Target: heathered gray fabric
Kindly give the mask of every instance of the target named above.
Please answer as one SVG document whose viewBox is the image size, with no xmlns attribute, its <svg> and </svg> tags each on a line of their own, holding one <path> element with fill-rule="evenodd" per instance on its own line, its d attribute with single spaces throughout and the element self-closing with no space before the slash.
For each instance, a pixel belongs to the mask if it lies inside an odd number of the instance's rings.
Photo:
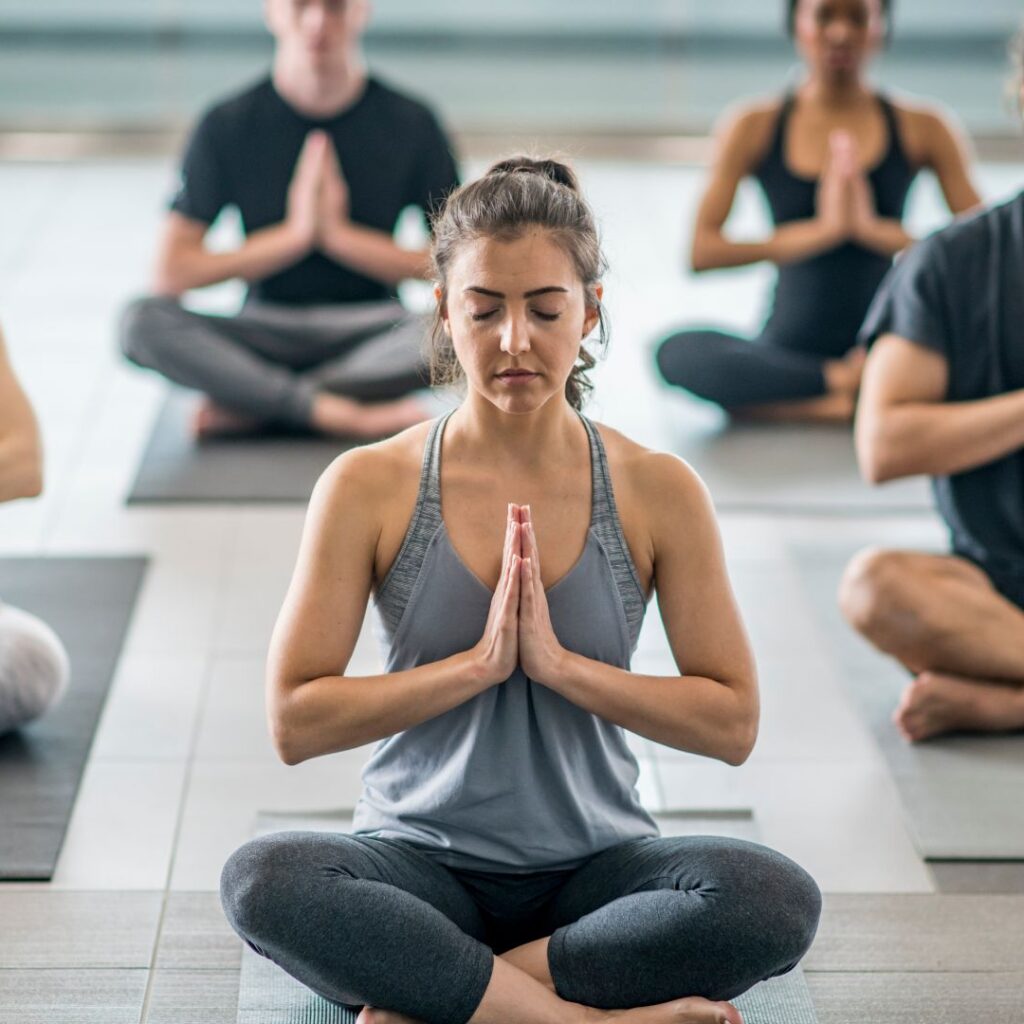
<svg viewBox="0 0 1024 1024">
<path fill-rule="evenodd" d="M 619 726 L 601 719 L 527 677 L 518 668 L 509 679 L 443 714 L 381 742 L 363 771 L 363 791 L 355 811 L 354 833 L 406 840 L 424 849 L 448 866 L 513 871 L 571 867 L 623 840 L 659 834 L 653 819 L 641 808 L 635 785 L 639 769 Z M 445 418 L 435 423 L 426 442 L 419 498 L 398 558 L 376 594 L 387 671 L 399 671 L 440 660 L 472 647 L 483 634 L 492 593 L 463 563 L 450 542 L 440 512 L 440 456 Z M 571 571 L 547 591 L 552 623 L 562 645 L 594 660 L 628 669 L 645 609 L 645 601 L 619 525 L 602 444 L 594 426 L 581 416 L 590 438 L 593 494 L 590 532 L 582 555 Z"/>
</svg>

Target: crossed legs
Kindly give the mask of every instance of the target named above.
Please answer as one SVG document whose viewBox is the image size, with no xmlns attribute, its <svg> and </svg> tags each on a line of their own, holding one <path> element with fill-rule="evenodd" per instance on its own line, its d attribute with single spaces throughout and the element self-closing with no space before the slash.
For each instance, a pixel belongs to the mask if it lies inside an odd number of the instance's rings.
<svg viewBox="0 0 1024 1024">
<path fill-rule="evenodd" d="M 293 832 L 264 837 L 246 844 L 231 857 L 222 876 L 222 899 L 229 922 L 251 946 L 328 1000 L 364 1008 L 361 1024 L 422 1021 L 426 1024 L 592 1024 L 621 1015 L 624 1024 L 738 1024 L 738 1014 L 725 1000 L 795 966 L 813 940 L 821 898 L 813 881 L 796 864 L 762 846 L 711 837 L 631 840 L 597 855 L 569 876 L 536 923 L 537 938 L 495 957 L 489 944 L 491 925 L 458 876 L 406 844 L 367 837 Z M 502 883 L 514 909 L 516 880 Z"/>
<path fill-rule="evenodd" d="M 909 741 L 955 731 L 1003 732 L 1024 728 L 1024 612 L 996 590 L 988 576 L 974 564 L 960 557 L 871 549 L 858 554 L 846 569 L 839 590 L 840 605 L 848 621 L 879 650 L 899 660 L 913 675 L 894 714 L 894 723 Z"/>
</svg>

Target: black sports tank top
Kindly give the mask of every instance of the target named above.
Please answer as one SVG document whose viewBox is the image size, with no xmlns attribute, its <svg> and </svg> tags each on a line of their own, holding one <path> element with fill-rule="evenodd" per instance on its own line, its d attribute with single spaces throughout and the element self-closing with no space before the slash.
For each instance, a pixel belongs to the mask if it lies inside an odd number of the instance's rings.
<svg viewBox="0 0 1024 1024">
<path fill-rule="evenodd" d="M 807 259 L 779 267 L 772 308 L 765 327 L 763 341 L 826 356 L 839 356 L 854 345 L 858 331 L 874 295 L 892 262 L 890 258 L 850 242 Z M 815 217 L 818 180 L 797 176 L 788 168 L 785 158 L 786 132 L 796 101 L 792 93 L 784 99 L 776 123 L 771 148 L 753 173 L 765 193 L 775 225 Z M 902 220 L 907 193 L 917 173 L 901 143 L 896 114 L 890 102 L 882 95 L 876 96 L 887 126 L 889 142 L 882 160 L 867 174 L 876 209 L 880 217 Z"/>
</svg>

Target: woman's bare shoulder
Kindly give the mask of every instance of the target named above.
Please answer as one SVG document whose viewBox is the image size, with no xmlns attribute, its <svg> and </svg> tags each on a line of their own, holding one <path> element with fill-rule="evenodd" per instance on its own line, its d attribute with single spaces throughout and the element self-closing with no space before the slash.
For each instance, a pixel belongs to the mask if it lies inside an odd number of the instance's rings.
<svg viewBox="0 0 1024 1024">
<path fill-rule="evenodd" d="M 705 486 L 696 471 L 682 458 L 674 454 L 646 447 L 631 439 L 619 431 L 602 424 L 596 424 L 605 446 L 618 504 L 635 505 L 655 513 L 662 509 L 674 509 L 676 513 L 705 506 L 708 500 Z"/>
<path fill-rule="evenodd" d="M 392 437 L 375 443 L 357 446 L 336 457 L 320 476 L 313 498 L 333 506 L 341 504 L 375 510 L 383 516 L 405 502 L 409 493 L 416 497 L 425 443 L 432 424 L 428 421 L 407 429 Z"/>
</svg>

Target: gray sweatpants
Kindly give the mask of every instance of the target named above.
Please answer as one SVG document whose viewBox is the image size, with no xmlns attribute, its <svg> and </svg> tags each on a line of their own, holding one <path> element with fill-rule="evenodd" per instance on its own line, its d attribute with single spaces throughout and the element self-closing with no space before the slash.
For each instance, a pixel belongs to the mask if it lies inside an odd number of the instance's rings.
<svg viewBox="0 0 1024 1024">
<path fill-rule="evenodd" d="M 148 297 L 132 301 L 123 312 L 120 325 L 120 346 L 132 363 L 155 370 L 178 384 L 204 392 L 218 405 L 269 422 L 308 428 L 314 395 L 326 391 L 368 401 L 396 398 L 427 385 L 429 377 L 425 355 L 426 317 L 410 314 L 396 301 L 294 307 L 250 301 L 237 316 L 207 315 L 184 309 L 176 299 L 164 297 Z"/>
<path fill-rule="evenodd" d="M 251 840 L 232 855 L 221 874 L 221 899 L 229 922 L 249 945 L 324 998 L 353 1007 L 367 1004 L 402 1013 L 428 1024 L 464 1024 L 475 1011 L 490 980 L 494 954 L 550 934 L 549 967 L 559 996 L 598 1008 L 628 1008 L 689 996 L 732 999 L 763 979 L 790 971 L 807 951 L 815 935 L 821 907 L 820 891 L 807 872 L 777 852 L 756 844 L 716 837 L 639 838 L 608 848 L 574 869 L 513 874 L 449 868 L 405 841 L 365 836 L 291 831 Z"/>
</svg>

